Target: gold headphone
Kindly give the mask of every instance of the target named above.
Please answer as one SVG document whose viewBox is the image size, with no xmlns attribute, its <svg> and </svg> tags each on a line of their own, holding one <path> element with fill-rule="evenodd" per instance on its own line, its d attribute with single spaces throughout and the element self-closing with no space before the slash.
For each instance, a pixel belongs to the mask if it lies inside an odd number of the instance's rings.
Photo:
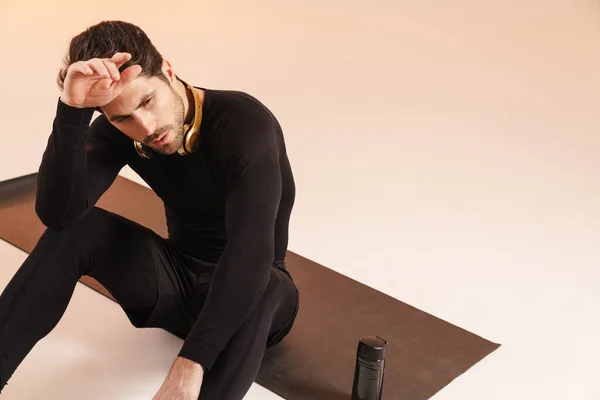
<svg viewBox="0 0 600 400">
<path fill-rule="evenodd" d="M 203 106 L 201 100 L 198 90 L 181 79 L 177 77 L 193 94 L 194 102 L 193 106 L 195 111 L 192 122 L 183 126 L 184 132 L 184 136 L 182 145 L 178 150 L 179 155 L 186 155 L 191 154 L 198 149 L 200 142 L 200 128 L 202 117 Z M 150 159 L 151 156 L 146 147 L 141 143 L 137 141 L 134 141 L 134 146 L 138 154 L 143 158 Z"/>
</svg>

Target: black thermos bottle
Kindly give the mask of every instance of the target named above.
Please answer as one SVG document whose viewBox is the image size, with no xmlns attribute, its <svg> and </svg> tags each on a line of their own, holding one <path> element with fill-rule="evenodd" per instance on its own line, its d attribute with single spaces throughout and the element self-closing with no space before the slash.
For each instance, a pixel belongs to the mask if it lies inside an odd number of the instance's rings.
<svg viewBox="0 0 600 400">
<path fill-rule="evenodd" d="M 385 361 L 387 345 L 387 341 L 377 336 L 367 336 L 361 338 L 358 345 L 354 380 L 352 394 L 352 400 L 381 400 L 385 365 Z"/>
</svg>

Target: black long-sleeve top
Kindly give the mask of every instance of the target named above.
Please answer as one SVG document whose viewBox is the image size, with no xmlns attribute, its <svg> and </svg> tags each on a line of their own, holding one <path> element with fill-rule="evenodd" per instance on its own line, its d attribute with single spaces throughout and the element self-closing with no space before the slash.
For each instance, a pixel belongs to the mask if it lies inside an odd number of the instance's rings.
<svg viewBox="0 0 600 400">
<path fill-rule="evenodd" d="M 273 263 L 284 259 L 288 243 L 288 224 L 295 196 L 295 186 L 280 125 L 272 113 L 254 97 L 242 92 L 205 89 L 201 129 L 201 146 L 195 153 L 185 156 L 177 154 L 144 159 L 137 154 L 131 140 L 101 115 L 92 122 L 93 110 L 70 107 L 59 100 L 51 134 L 39 168 L 36 211 L 41 221 L 48 227 L 67 227 L 84 218 L 112 183 L 123 166 L 128 165 L 147 183 L 164 202 L 169 239 L 180 251 L 196 258 L 216 263 L 205 306 L 185 340 L 180 355 L 200 363 L 208 371 L 227 342 L 256 307 L 264 289 Z"/>
</svg>

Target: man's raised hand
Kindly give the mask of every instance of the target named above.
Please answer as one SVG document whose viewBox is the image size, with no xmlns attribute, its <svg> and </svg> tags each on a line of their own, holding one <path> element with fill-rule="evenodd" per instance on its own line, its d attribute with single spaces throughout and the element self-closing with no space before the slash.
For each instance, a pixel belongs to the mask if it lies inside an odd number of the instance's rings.
<svg viewBox="0 0 600 400">
<path fill-rule="evenodd" d="M 89 60 L 76 62 L 69 66 L 65 79 L 63 92 L 61 96 L 61 101 L 68 105 L 79 108 L 86 108 L 101 107 L 109 103 L 120 94 L 125 86 L 132 81 L 141 73 L 142 69 L 140 65 L 132 65 L 121 72 L 117 70 L 132 57 L 130 53 L 116 53 L 110 58 L 94 58 Z"/>
</svg>

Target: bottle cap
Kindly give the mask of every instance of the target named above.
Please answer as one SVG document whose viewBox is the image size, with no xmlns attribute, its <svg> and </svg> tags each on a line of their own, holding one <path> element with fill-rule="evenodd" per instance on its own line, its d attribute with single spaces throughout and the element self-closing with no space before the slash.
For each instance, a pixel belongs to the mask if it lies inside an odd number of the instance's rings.
<svg viewBox="0 0 600 400">
<path fill-rule="evenodd" d="M 385 358 L 386 354 L 387 341 L 377 336 L 367 336 L 360 339 L 357 352 L 357 356 L 361 358 L 366 361 L 377 361 L 381 360 Z"/>
</svg>

